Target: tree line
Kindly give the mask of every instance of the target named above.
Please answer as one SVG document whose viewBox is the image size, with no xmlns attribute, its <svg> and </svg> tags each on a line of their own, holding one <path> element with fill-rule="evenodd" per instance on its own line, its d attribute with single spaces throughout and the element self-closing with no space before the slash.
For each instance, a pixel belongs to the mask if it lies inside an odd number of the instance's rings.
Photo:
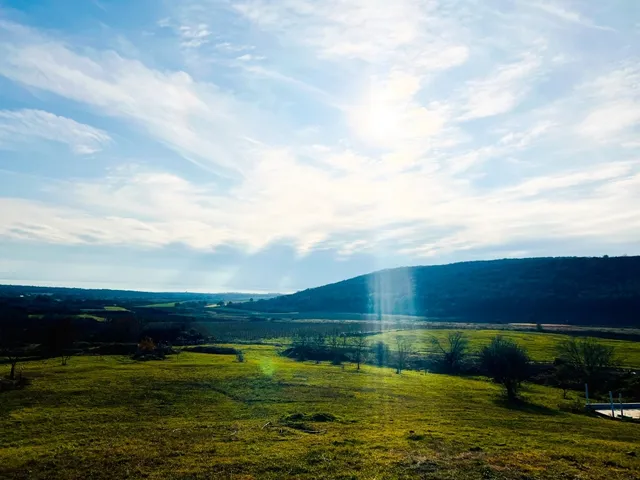
<svg viewBox="0 0 640 480">
<path fill-rule="evenodd" d="M 569 390 L 582 390 L 587 383 L 594 395 L 613 387 L 634 396 L 640 395 L 640 382 L 619 369 L 614 348 L 589 337 L 569 337 L 556 346 L 556 358 L 552 365 L 538 365 L 533 363 L 526 348 L 509 339 L 497 334 L 476 356 L 472 354 L 468 337 L 463 331 L 450 332 L 445 339 L 431 338 L 435 352 L 427 356 L 417 355 L 411 342 L 399 335 L 394 345 L 379 341 L 371 342 L 367 334 L 348 334 L 337 330 L 328 334 L 308 332 L 300 332 L 294 336 L 290 345 L 281 354 L 302 361 L 328 361 L 335 365 L 352 362 L 359 371 L 362 363 L 367 363 L 382 367 L 393 367 L 398 374 L 409 368 L 449 374 L 482 374 L 503 387 L 506 397 L 512 401 L 517 399 L 524 382 L 530 381 L 560 388 L 565 399 Z"/>
</svg>

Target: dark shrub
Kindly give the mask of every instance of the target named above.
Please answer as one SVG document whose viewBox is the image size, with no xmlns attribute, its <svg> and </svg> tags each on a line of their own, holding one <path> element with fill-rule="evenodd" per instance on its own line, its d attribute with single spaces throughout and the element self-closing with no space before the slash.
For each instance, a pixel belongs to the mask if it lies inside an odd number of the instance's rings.
<svg viewBox="0 0 640 480">
<path fill-rule="evenodd" d="M 511 340 L 496 335 L 491 343 L 483 348 L 480 355 L 480 364 L 485 374 L 504 387 L 509 400 L 515 400 L 522 382 L 529 378 L 530 372 L 529 366 L 530 360 L 526 350 Z"/>
<path fill-rule="evenodd" d="M 313 413 L 315 414 L 311 414 L 308 418 L 310 421 L 317 422 L 333 422 L 337 420 L 336 416 L 330 413 Z"/>
<path fill-rule="evenodd" d="M 228 355 L 237 355 L 238 351 L 234 348 L 230 347 L 212 346 L 193 346 L 182 349 L 185 351 L 199 353 L 215 354 Z"/>
</svg>

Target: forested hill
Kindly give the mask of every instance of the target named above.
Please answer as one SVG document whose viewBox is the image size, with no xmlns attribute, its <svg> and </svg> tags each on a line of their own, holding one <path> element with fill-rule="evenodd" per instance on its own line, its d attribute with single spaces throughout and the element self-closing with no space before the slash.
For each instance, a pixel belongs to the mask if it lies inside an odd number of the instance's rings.
<svg viewBox="0 0 640 480">
<path fill-rule="evenodd" d="M 381 271 L 332 284 L 246 305 L 253 310 L 268 312 L 339 312 L 385 314 L 403 314 L 470 321 L 556 322 L 578 324 L 599 324 L 640 326 L 640 256 L 626 257 L 581 258 L 577 257 L 512 259 L 467 262 L 436 266 L 405 267 Z"/>
</svg>

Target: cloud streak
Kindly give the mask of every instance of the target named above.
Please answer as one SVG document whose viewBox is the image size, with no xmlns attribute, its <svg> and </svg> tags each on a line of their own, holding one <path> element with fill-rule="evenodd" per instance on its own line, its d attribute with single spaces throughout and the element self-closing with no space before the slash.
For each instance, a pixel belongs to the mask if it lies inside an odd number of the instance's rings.
<svg viewBox="0 0 640 480">
<path fill-rule="evenodd" d="M 212 84 L 194 82 L 191 76 L 183 71 L 163 72 L 148 68 L 139 61 L 126 59 L 111 51 L 95 52 L 90 56 L 78 54 L 65 45 L 18 25 L 3 23 L 4 35 L 0 48 L 0 74 L 24 85 L 54 93 L 62 97 L 85 104 L 104 114 L 131 122 L 161 142 L 180 153 L 187 159 L 206 168 L 229 172 L 240 171 L 250 165 L 249 155 L 242 154 L 246 142 L 243 138 L 252 107 L 241 103 Z M 233 113 L 240 109 L 246 111 L 241 125 Z"/>
<path fill-rule="evenodd" d="M 40 140 L 66 144 L 75 154 L 91 154 L 101 150 L 112 141 L 110 137 L 106 132 L 87 125 L 79 123 L 71 119 L 55 115 L 45 111 L 29 109 L 14 110 L 0 110 L 0 148 L 28 148 L 30 142 Z"/>
<path fill-rule="evenodd" d="M 155 12 L 144 24 L 156 26 L 144 44 L 128 32 L 137 53 L 124 58 L 99 42 L 82 45 L 68 33 L 0 21 L 0 76 L 27 99 L 17 107 L 0 105 L 0 145 L 23 154 L 29 141 L 59 142 L 77 154 L 91 154 L 96 168 L 62 171 L 44 185 L 35 177 L 0 198 L 0 237 L 40 244 L 164 248 L 179 245 L 199 254 L 232 247 L 250 256 L 282 245 L 291 246 L 301 258 L 328 251 L 341 263 L 364 253 L 397 262 L 454 259 L 474 251 L 527 253 L 523 246 L 568 241 L 589 245 L 632 244 L 640 233 L 640 160 L 634 147 L 640 121 L 638 50 L 628 46 L 633 34 L 617 29 L 615 35 L 592 22 L 586 9 L 574 10 L 556 3 L 515 4 L 511 10 L 496 9 L 500 2 L 403 0 L 399 2 L 286 0 L 282 2 L 189 0 Z M 36 175 L 42 158 L 35 158 L 22 169 Z M 81 123 L 78 118 L 100 118 L 100 129 Z M 599 42 L 604 46 L 592 53 L 587 46 Z M 51 153 L 49 165 L 60 159 Z"/>
</svg>

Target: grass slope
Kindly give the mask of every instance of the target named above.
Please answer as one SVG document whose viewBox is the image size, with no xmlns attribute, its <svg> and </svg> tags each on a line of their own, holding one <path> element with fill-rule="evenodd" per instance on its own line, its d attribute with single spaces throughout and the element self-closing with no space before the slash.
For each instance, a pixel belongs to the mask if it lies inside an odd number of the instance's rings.
<svg viewBox="0 0 640 480">
<path fill-rule="evenodd" d="M 513 340 L 527 349 L 533 361 L 553 361 L 557 356 L 556 346 L 562 341 L 571 337 L 567 335 L 542 332 L 520 332 L 509 330 L 478 330 L 468 329 L 463 331 L 469 339 L 471 352 L 478 352 L 482 347 L 490 342 L 493 337 L 500 335 Z M 369 337 L 371 342 L 384 341 L 393 349 L 399 337 L 410 341 L 416 353 L 428 354 L 436 351 L 431 342 L 431 338 L 435 336 L 442 341 L 446 339 L 447 335 L 456 329 L 417 329 L 417 330 L 394 332 L 387 332 Z M 622 340 L 602 339 L 598 338 L 598 342 L 615 348 L 616 356 L 623 366 L 640 368 L 640 342 Z"/>
<path fill-rule="evenodd" d="M 2 394 L 0 408 L 0 478 L 31 479 L 111 479 L 115 478 L 192 479 L 208 478 L 261 479 L 297 478 L 302 479 L 398 479 L 421 478 L 446 479 L 542 479 L 577 478 L 627 480 L 640 474 L 640 458 L 627 453 L 638 450 L 639 426 L 559 411 L 560 391 L 532 385 L 526 393 L 530 406 L 509 410 L 501 403 L 499 387 L 483 380 L 408 372 L 396 376 L 391 370 L 366 367 L 359 373 L 350 365 L 344 368 L 322 364 L 298 363 L 277 356 L 272 346 L 244 347 L 247 363 L 237 363 L 234 356 L 183 353 L 166 361 L 137 363 L 115 357 L 74 357 L 66 368 L 53 361 L 26 364 L 25 372 L 34 382 L 26 389 Z M 318 423 L 309 418 L 312 413 L 331 413 L 338 421 Z M 297 413 L 307 414 L 301 421 L 282 423 L 282 416 Z"/>
</svg>

